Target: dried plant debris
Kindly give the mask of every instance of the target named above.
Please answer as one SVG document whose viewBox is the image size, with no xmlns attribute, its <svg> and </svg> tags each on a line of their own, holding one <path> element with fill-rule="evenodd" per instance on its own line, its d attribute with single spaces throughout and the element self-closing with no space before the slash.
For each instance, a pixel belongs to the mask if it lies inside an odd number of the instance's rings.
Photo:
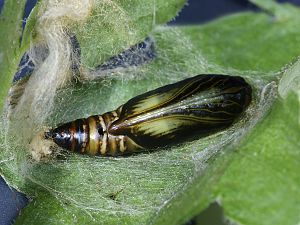
<svg viewBox="0 0 300 225">
<path fill-rule="evenodd" d="M 155 44 L 153 38 L 147 37 L 144 41 L 138 44 L 133 46 L 129 49 L 123 52 L 116 56 L 111 57 L 108 61 L 101 65 L 97 67 L 94 73 L 96 73 L 107 70 L 111 70 L 119 68 L 126 68 L 132 66 L 138 66 L 148 62 L 154 59 L 156 55 L 155 52 Z"/>
</svg>

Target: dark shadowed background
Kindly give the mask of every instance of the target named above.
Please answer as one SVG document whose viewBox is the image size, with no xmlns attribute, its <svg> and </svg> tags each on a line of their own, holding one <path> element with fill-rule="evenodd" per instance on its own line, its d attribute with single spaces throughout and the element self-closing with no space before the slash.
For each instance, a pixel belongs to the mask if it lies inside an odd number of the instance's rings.
<svg viewBox="0 0 300 225">
<path fill-rule="evenodd" d="M 188 0 L 189 4 L 185 7 L 177 18 L 169 23 L 170 25 L 179 24 L 196 24 L 203 23 L 228 14 L 243 11 L 258 11 L 259 9 L 254 5 L 250 3 L 246 0 Z M 22 208 L 26 206 L 29 201 L 24 194 L 20 193 L 6 185 L 5 181 L 0 177 L 0 225 L 12 224 L 14 219 L 20 213 Z M 222 211 L 220 207 L 216 204 L 212 204 L 210 208 L 200 215 L 203 221 L 207 221 L 206 219 L 209 215 L 211 210 L 212 211 L 222 216 Z M 26 23 L 26 19 L 34 5 L 36 4 L 37 0 L 27 0 L 26 6 L 24 11 L 23 28 Z M 281 0 L 277 2 L 289 2 L 295 4 L 300 5 L 300 0 Z M 213 225 L 222 224 L 219 219 L 214 220 L 210 218 L 210 224 Z M 10 0 L 0 0 L 0 14 L 6 1 Z M 187 224 L 194 224 L 193 220 Z M 202 223 L 205 224 L 206 222 Z"/>
</svg>

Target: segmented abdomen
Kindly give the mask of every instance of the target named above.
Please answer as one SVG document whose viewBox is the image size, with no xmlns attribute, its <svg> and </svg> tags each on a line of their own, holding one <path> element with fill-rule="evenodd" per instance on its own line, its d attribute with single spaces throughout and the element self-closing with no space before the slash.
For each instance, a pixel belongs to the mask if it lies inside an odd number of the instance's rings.
<svg viewBox="0 0 300 225">
<path fill-rule="evenodd" d="M 117 114 L 114 110 L 113 112 L 109 112 L 102 115 L 94 115 L 87 118 L 79 119 L 62 125 L 50 131 L 45 134 L 46 138 L 53 139 L 56 144 L 68 150 L 82 154 L 97 155 L 118 155 L 123 154 L 127 149 L 127 152 L 140 148 L 139 146 L 134 143 L 126 137 L 122 135 L 115 136 L 111 135 L 107 132 L 107 126 L 114 120 L 118 119 Z"/>
</svg>

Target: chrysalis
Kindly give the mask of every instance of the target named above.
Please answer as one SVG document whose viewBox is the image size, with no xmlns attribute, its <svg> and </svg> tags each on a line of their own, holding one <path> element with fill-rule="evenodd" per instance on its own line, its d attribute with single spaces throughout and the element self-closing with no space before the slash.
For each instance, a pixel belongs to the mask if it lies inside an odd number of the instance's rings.
<svg viewBox="0 0 300 225">
<path fill-rule="evenodd" d="M 163 147 L 172 145 L 211 134 L 230 126 L 245 110 L 251 101 L 252 90 L 250 85 L 241 77 L 233 76 L 208 74 L 210 75 L 200 75 L 180 81 L 176 83 L 167 85 L 134 97 L 114 111 L 108 112 L 101 115 L 94 115 L 87 118 L 79 119 L 62 125 L 45 133 L 45 139 L 51 139 L 59 146 L 71 151 L 91 155 L 102 155 L 113 156 L 127 154 L 142 151 L 146 149 L 152 150 L 159 147 Z"/>
</svg>

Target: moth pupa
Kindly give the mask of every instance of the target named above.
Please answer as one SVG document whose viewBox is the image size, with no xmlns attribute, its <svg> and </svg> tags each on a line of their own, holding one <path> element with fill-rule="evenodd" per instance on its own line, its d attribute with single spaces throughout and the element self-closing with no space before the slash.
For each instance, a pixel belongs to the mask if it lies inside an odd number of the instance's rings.
<svg viewBox="0 0 300 225">
<path fill-rule="evenodd" d="M 228 127 L 234 123 L 246 109 L 250 103 L 252 98 L 252 91 L 251 87 L 242 77 L 234 76 L 211 74 L 199 75 L 175 83 L 160 87 L 156 89 L 134 97 L 113 111 L 107 112 L 101 115 L 94 115 L 66 123 L 45 133 L 45 139 L 51 139 L 59 146 L 65 149 L 83 154 L 95 155 L 112 156 L 128 154 L 142 151 L 146 149 L 151 150 L 180 143 L 190 139 L 203 137 L 219 131 Z"/>
</svg>

